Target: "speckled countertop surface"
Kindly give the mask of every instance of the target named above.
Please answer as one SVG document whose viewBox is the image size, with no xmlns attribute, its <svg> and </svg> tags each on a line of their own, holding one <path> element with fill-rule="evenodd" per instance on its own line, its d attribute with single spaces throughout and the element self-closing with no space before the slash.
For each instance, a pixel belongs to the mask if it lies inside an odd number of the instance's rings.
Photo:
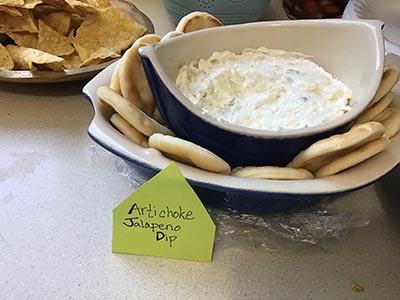
<svg viewBox="0 0 400 300">
<path fill-rule="evenodd" d="M 399 189 L 400 168 L 396 169 L 374 185 L 338 198 L 334 203 L 337 208 L 361 216 L 369 221 L 369 225 L 348 230 L 342 238 L 324 239 L 315 245 L 287 240 L 271 240 L 277 247 L 266 247 L 250 243 L 243 239 L 221 239 L 216 242 L 212 264 L 141 256 L 117 254 L 111 253 L 112 209 L 135 189 L 128 180 L 119 173 L 114 156 L 95 148 L 86 131 L 93 114 L 91 106 L 80 93 L 85 81 L 76 83 L 29 85 L 0 83 L 0 299 L 245 299 L 400 299 L 400 212 Z M 160 1 L 144 1 L 133 1 L 152 18 L 158 33 L 163 34 L 173 27 Z M 357 294 L 349 286 L 352 280 L 365 288 Z"/>
</svg>

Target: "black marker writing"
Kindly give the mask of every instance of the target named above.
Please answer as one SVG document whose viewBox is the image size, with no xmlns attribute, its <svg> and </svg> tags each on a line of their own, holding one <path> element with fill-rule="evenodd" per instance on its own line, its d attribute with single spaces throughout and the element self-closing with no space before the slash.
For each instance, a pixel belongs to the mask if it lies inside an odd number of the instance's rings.
<svg viewBox="0 0 400 300">
<path fill-rule="evenodd" d="M 142 219 L 138 219 L 138 217 L 131 217 L 129 218 L 125 218 L 123 224 L 128 227 L 139 228 L 146 229 L 150 229 L 153 233 L 157 229 L 165 231 L 178 231 L 182 230 L 180 225 L 175 225 L 169 224 L 159 223 L 144 221 Z"/>
<path fill-rule="evenodd" d="M 173 235 L 167 235 L 166 233 L 159 231 L 157 231 L 156 234 L 156 241 L 162 241 L 169 242 L 169 246 L 172 247 L 173 242 L 177 239 L 177 236 Z"/>
<path fill-rule="evenodd" d="M 146 216 L 144 217 L 152 218 L 156 217 L 163 218 L 170 218 L 186 220 L 190 221 L 194 220 L 193 211 L 189 210 L 184 210 L 180 205 L 176 210 L 172 209 L 168 206 L 165 207 L 165 209 L 157 210 L 155 205 L 149 204 L 147 205 L 149 206 L 141 207 L 135 202 L 131 207 L 128 212 L 129 215 Z"/>
<path fill-rule="evenodd" d="M 182 229 L 182 225 L 176 224 L 168 223 L 168 219 L 184 221 L 191 221 L 196 219 L 192 210 L 186 210 L 179 206 L 176 208 L 170 208 L 168 205 L 161 209 L 157 209 L 155 205 L 149 204 L 142 206 L 135 202 L 132 205 L 128 211 L 128 216 L 122 221 L 123 225 L 130 228 L 147 229 L 155 234 L 155 241 L 160 242 L 165 241 L 170 248 L 178 238 L 177 233 Z"/>
</svg>

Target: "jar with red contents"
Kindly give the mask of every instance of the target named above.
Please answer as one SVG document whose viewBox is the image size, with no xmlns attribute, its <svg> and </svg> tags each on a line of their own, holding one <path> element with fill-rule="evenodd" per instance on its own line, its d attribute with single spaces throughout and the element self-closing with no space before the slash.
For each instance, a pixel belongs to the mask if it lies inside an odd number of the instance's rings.
<svg viewBox="0 0 400 300">
<path fill-rule="evenodd" d="M 287 16 L 291 19 L 308 19 L 331 18 L 340 18 L 349 0 L 283 0 L 283 7 L 285 11 Z"/>
</svg>

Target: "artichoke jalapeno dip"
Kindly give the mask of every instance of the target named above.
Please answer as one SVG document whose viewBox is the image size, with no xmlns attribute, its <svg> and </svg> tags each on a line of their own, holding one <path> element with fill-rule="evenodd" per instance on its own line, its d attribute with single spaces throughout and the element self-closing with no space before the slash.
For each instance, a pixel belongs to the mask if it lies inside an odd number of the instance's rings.
<svg viewBox="0 0 400 300">
<path fill-rule="evenodd" d="M 347 86 L 333 77 L 319 66 L 300 53 L 262 47 L 257 49 L 244 49 L 239 55 L 229 51 L 215 52 L 208 58 L 192 62 L 180 68 L 176 81 L 177 88 L 191 101 L 205 112 L 219 120 L 224 120 L 230 123 L 251 128 L 278 131 L 311 127 L 332 121 L 350 110 L 348 102 L 352 92 Z"/>
</svg>

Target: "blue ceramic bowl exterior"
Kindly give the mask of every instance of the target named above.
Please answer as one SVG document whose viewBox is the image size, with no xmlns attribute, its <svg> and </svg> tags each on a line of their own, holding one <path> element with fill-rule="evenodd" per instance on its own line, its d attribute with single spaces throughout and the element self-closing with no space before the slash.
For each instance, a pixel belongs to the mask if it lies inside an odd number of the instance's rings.
<svg viewBox="0 0 400 300">
<path fill-rule="evenodd" d="M 351 124 L 349 123 L 337 128 L 322 133 L 299 137 L 271 138 L 262 138 L 238 133 L 215 126 L 188 110 L 170 91 L 155 71 L 149 59 L 142 56 L 141 58 L 144 69 L 157 106 L 168 127 L 172 129 L 177 136 L 201 146 L 215 153 L 229 163 L 231 167 L 242 166 L 260 166 L 267 165 L 284 166 L 289 162 L 300 152 L 316 141 L 334 134 L 346 131 Z"/>
<path fill-rule="evenodd" d="M 308 196 L 306 197 L 298 195 L 282 194 L 277 194 L 271 193 L 269 194 L 237 190 L 219 189 L 214 186 L 210 186 L 189 181 L 189 183 L 201 201 L 206 205 L 235 211 L 241 213 L 269 214 L 296 211 L 310 207 L 317 204 L 323 200 L 328 199 L 333 199 L 333 195 L 316 195 L 312 197 Z M 158 173 L 157 172 L 140 165 L 135 162 L 127 161 L 125 162 L 144 178 L 149 179 Z"/>
<path fill-rule="evenodd" d="M 328 199 L 332 199 L 336 196 L 350 192 L 348 191 L 340 193 L 330 194 L 300 195 L 285 193 L 269 193 L 238 189 L 229 188 L 215 184 L 209 184 L 191 180 L 188 180 L 188 182 L 196 193 L 200 200 L 205 204 L 211 206 L 235 211 L 239 213 L 252 213 L 267 214 L 297 211 L 317 204 L 323 200 Z M 126 156 L 109 145 L 104 143 L 89 131 L 88 133 L 92 140 L 116 156 L 124 160 L 127 165 L 137 172 L 143 183 L 157 174 L 160 170 L 139 161 Z M 86 98 L 91 102 L 92 100 L 89 96 L 85 94 Z"/>
<path fill-rule="evenodd" d="M 177 23 L 180 19 L 187 14 L 194 11 L 206 11 L 217 17 L 225 25 L 251 22 L 256 21 L 260 18 L 266 7 L 270 1 L 268 0 L 164 0 L 164 7 Z"/>
</svg>

